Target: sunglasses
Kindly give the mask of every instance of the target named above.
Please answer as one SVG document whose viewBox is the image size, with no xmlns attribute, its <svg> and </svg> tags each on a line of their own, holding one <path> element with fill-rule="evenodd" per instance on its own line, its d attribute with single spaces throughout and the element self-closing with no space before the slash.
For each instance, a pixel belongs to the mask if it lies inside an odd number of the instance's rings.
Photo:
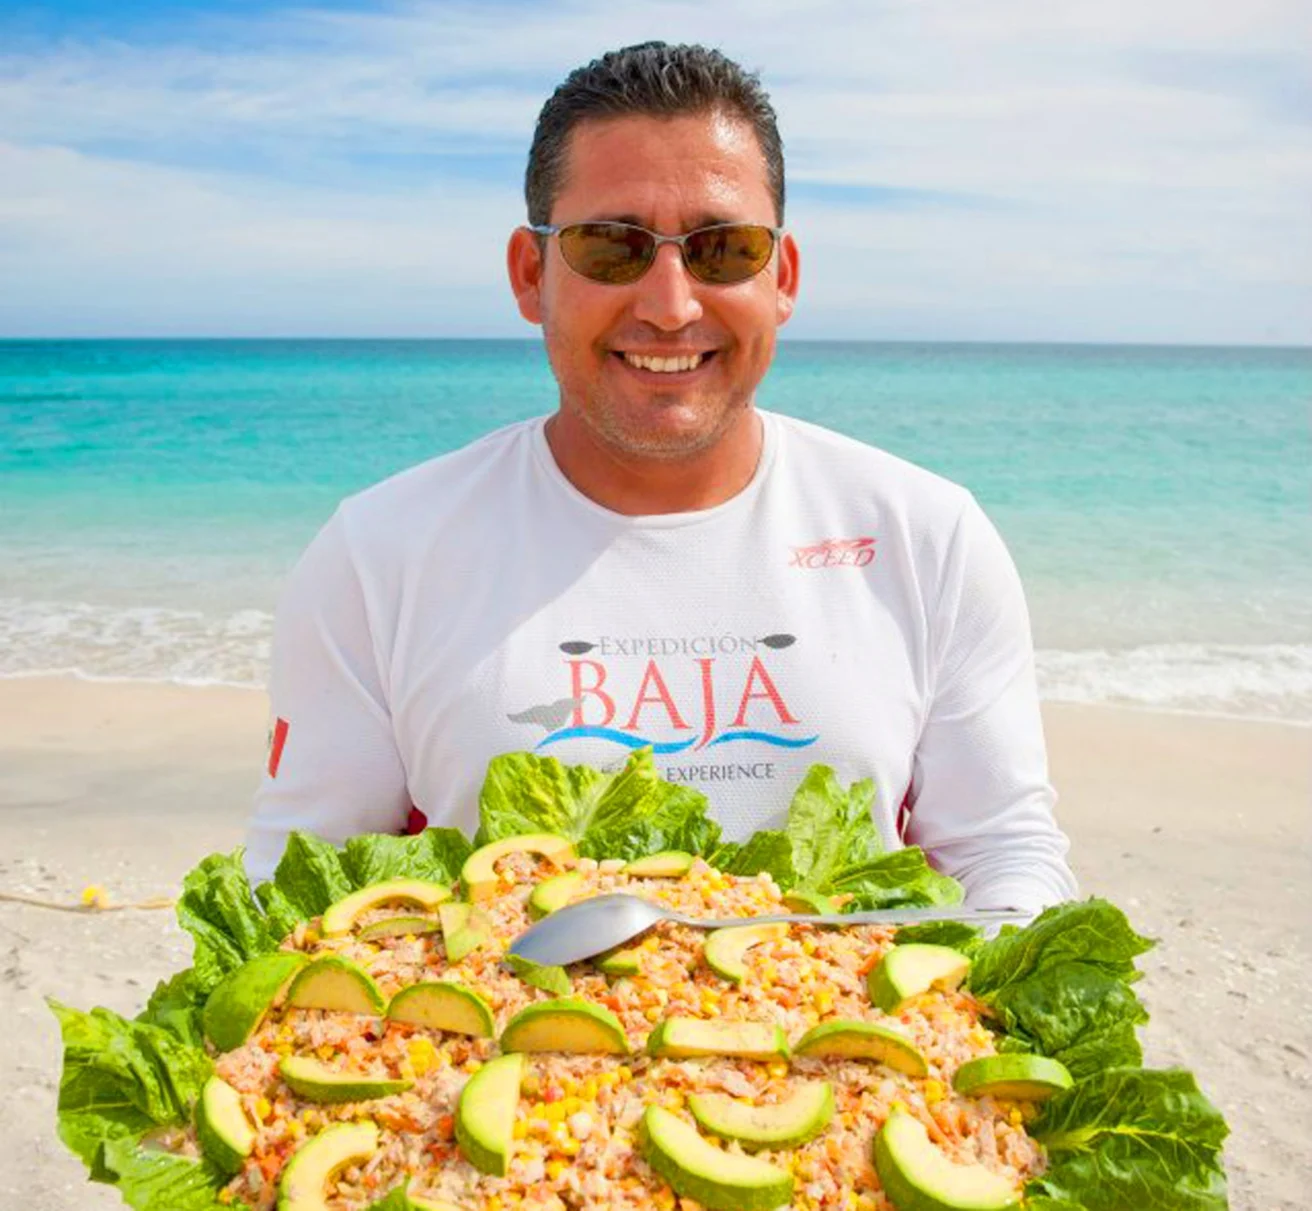
<svg viewBox="0 0 1312 1211">
<path fill-rule="evenodd" d="M 677 244 L 686 270 L 700 282 L 721 286 L 746 281 L 762 271 L 769 262 L 783 229 L 748 223 L 727 223 L 699 228 L 678 236 L 661 235 L 636 225 L 620 222 L 586 222 L 560 226 L 535 224 L 527 229 L 541 236 L 557 235 L 563 259 L 572 270 L 591 281 L 614 285 L 626 285 L 638 281 L 653 264 L 661 244 Z"/>
</svg>

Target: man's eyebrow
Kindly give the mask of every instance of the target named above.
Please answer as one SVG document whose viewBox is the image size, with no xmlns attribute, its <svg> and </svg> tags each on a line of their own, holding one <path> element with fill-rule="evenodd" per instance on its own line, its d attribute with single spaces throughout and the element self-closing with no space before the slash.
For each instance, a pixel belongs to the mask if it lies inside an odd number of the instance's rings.
<svg viewBox="0 0 1312 1211">
<path fill-rule="evenodd" d="M 712 213 L 704 213 L 695 220 L 685 231 L 690 231 L 710 226 L 716 226 L 741 221 Z M 640 217 L 628 214 L 590 220 L 594 222 L 616 222 L 646 228 L 646 223 Z"/>
</svg>

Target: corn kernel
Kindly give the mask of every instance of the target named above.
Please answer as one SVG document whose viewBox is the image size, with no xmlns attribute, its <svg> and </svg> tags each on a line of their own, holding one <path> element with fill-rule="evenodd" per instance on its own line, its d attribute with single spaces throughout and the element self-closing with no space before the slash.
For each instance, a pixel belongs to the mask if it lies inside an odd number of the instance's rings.
<svg viewBox="0 0 1312 1211">
<path fill-rule="evenodd" d="M 501 1211 L 502 1205 L 502 1199 L 497 1195 L 490 1195 L 484 1204 L 485 1211 Z"/>
<path fill-rule="evenodd" d="M 1008 1114 L 1008 1121 L 1014 1126 L 1020 1126 L 1023 1121 L 1023 1115 L 1020 1107 L 1013 1107 Z"/>
<path fill-rule="evenodd" d="M 581 1096 L 585 1103 L 595 1101 L 598 1095 L 600 1085 L 597 1077 L 589 1077 L 583 1082 L 580 1092 Z"/>
<path fill-rule="evenodd" d="M 925 1099 L 927 1104 L 932 1105 L 937 1103 L 943 1100 L 946 1094 L 945 1086 L 940 1081 L 933 1079 L 928 1079 L 925 1083 Z"/>
<path fill-rule="evenodd" d="M 632 1070 L 627 1066 L 623 1065 L 618 1068 L 618 1077 L 621 1082 L 630 1082 L 633 1078 Z"/>
<path fill-rule="evenodd" d="M 651 1023 L 655 1023 L 661 1018 L 662 1014 L 661 1007 L 657 1005 L 653 1005 L 644 1012 L 644 1016 L 647 1021 Z"/>
<path fill-rule="evenodd" d="M 567 1163 L 559 1159 L 555 1159 L 547 1163 L 546 1168 L 546 1173 L 549 1180 L 556 1181 L 561 1177 L 568 1167 Z"/>
<path fill-rule="evenodd" d="M 522 1120 L 515 1123 L 512 1130 L 512 1135 L 515 1140 L 523 1140 L 527 1138 L 528 1132 L 528 1123 Z"/>
<path fill-rule="evenodd" d="M 259 1097 L 255 1104 L 256 1114 L 261 1121 L 267 1120 L 271 1113 L 272 1108 L 270 1103 L 265 1097 Z"/>
<path fill-rule="evenodd" d="M 771 1077 L 780 1078 L 787 1075 L 789 1071 L 789 1064 L 783 1061 L 773 1061 L 769 1063 L 767 1070 Z"/>
</svg>

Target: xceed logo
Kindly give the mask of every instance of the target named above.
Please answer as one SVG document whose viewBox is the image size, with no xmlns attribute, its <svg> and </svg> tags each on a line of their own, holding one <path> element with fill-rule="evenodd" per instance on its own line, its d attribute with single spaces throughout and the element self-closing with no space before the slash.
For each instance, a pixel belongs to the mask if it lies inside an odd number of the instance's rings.
<svg viewBox="0 0 1312 1211">
<path fill-rule="evenodd" d="M 809 546 L 793 548 L 793 554 L 788 566 L 813 569 L 845 566 L 864 567 L 872 563 L 875 557 L 875 537 L 859 537 L 848 539 L 825 539 Z"/>
</svg>

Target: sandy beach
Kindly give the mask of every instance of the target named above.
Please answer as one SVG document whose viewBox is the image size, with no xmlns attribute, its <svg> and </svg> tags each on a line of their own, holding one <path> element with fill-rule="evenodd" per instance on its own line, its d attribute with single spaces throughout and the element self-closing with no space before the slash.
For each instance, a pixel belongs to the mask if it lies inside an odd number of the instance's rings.
<svg viewBox="0 0 1312 1211">
<path fill-rule="evenodd" d="M 1074 841 L 1074 862 L 1085 892 L 1108 896 L 1161 945 L 1147 959 L 1143 992 L 1154 1017 L 1146 1035 L 1150 1063 L 1188 1065 L 1229 1119 L 1232 1206 L 1241 1211 L 1295 1211 L 1306 1206 L 1312 1171 L 1305 1135 L 1312 1114 L 1312 841 L 1309 824 L 1309 728 L 1091 707 L 1050 706 L 1045 712 L 1061 819 Z M 0 891 L 73 904 L 87 884 L 99 884 L 115 902 L 172 895 L 183 873 L 205 854 L 238 846 L 264 750 L 266 704 L 258 692 L 34 679 L 0 681 Z M 49 995 L 81 1008 L 101 1004 L 128 1015 L 138 1012 L 156 981 L 187 965 L 190 942 L 165 910 L 74 914 L 0 902 L 0 1009 L 11 1026 L 0 1039 L 0 1067 L 8 1094 L 0 1105 L 0 1131 L 14 1160 L 0 1171 L 0 1206 L 83 1211 L 121 1206 L 114 1190 L 92 1186 L 55 1136 L 54 1114 L 59 1058 L 58 1032 L 42 999 Z"/>
</svg>

